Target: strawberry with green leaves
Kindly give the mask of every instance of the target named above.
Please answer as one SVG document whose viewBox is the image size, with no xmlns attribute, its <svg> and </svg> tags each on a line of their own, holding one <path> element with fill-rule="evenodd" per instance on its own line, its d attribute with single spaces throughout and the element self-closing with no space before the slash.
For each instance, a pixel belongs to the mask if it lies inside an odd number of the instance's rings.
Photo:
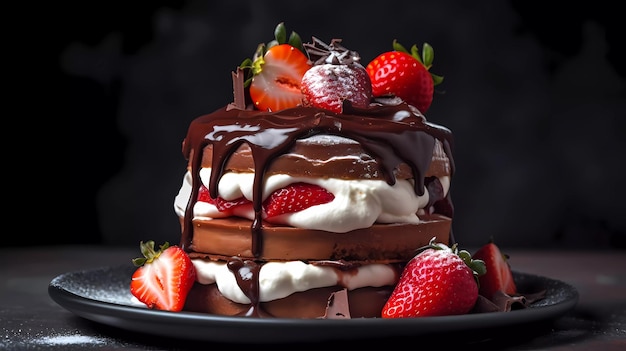
<svg viewBox="0 0 626 351">
<path fill-rule="evenodd" d="M 300 37 L 296 32 L 291 32 L 288 39 L 284 23 L 280 22 L 275 29 L 275 39 L 266 44 L 260 44 L 252 59 L 246 59 L 240 66 L 247 74 L 247 78 L 243 85 L 249 89 L 250 98 L 255 108 L 259 110 L 274 111 L 295 107 L 302 103 L 302 95 L 300 87 L 301 80 L 305 72 L 311 67 L 304 51 Z"/>
<path fill-rule="evenodd" d="M 306 50 L 313 62 L 313 66 L 302 76 L 301 89 L 304 96 L 304 105 L 322 108 L 338 113 L 342 113 L 344 100 L 348 100 L 353 106 L 363 108 L 368 107 L 372 98 L 372 87 L 370 79 L 365 69 L 359 62 L 360 56 L 355 51 L 351 51 L 340 45 L 341 40 L 333 39 L 329 45 L 314 37 L 313 36 L 313 43 L 304 44 Z"/>
<path fill-rule="evenodd" d="M 148 308 L 171 311 L 182 311 L 188 294 L 196 279 L 196 271 L 187 253 L 177 246 L 170 246 L 167 242 L 160 246 L 160 250 L 155 250 L 154 241 L 140 242 L 140 247 L 143 257 L 133 259 L 133 264 L 138 267 L 133 274 L 130 286 L 131 294 L 145 304 Z"/>
<path fill-rule="evenodd" d="M 456 243 L 451 247 L 441 243 L 436 243 L 434 237 L 427 246 L 409 261 L 403 270 L 399 281 L 383 308 L 382 313 L 382 318 L 396 318 L 419 317 L 454 315 L 466 314 L 473 308 L 478 298 L 478 286 L 477 277 L 484 272 L 484 263 L 478 260 L 472 260 L 471 255 L 465 250 L 458 251 Z"/>
<path fill-rule="evenodd" d="M 490 240 L 488 243 L 479 248 L 473 255 L 473 259 L 481 260 L 485 263 L 486 269 L 486 273 L 479 277 L 480 288 L 479 293 L 490 301 L 498 290 L 510 296 L 517 294 L 517 289 L 508 260 L 508 256 L 504 255 L 494 241 Z"/>
<path fill-rule="evenodd" d="M 380 54 L 366 66 L 367 71 L 372 83 L 372 92 L 374 97 L 389 96 L 396 96 L 415 107 L 423 114 L 427 112 L 433 100 L 434 88 L 443 81 L 443 77 L 433 74 L 429 71 L 434 58 L 434 50 L 427 42 L 423 46 L 421 57 L 417 46 L 413 45 L 410 52 L 394 39 L 393 44 L 394 50 Z"/>
</svg>

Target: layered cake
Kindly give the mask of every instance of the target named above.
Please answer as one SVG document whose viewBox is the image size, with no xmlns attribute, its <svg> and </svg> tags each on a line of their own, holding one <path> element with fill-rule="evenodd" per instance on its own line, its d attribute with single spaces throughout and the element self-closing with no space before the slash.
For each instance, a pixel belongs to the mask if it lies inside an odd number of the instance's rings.
<svg viewBox="0 0 626 351">
<path fill-rule="evenodd" d="M 398 50 L 385 53 L 363 66 L 358 53 L 347 49 L 336 39 L 326 43 L 314 37 L 310 43 L 302 44 L 294 31 L 288 38 L 281 23 L 276 29 L 276 40 L 259 46 L 253 59 L 247 60 L 232 73 L 234 97 L 233 103 L 192 121 L 181 147 L 188 166 L 174 204 L 182 229 L 179 247 L 192 262 L 194 281 L 188 292 L 184 292 L 183 310 L 231 316 L 294 318 L 349 318 L 378 317 L 400 278 L 404 267 L 420 249 L 433 242 L 450 246 L 456 244 L 451 227 L 454 212 L 450 194 L 454 165 L 452 154 L 453 138 L 451 130 L 427 120 L 425 113 L 432 99 L 433 86 L 440 78 L 429 73 L 430 63 L 418 58 L 404 64 L 412 54 Z M 405 65 L 426 87 L 410 86 L 408 90 L 389 84 Z"/>
<path fill-rule="evenodd" d="M 301 52 L 296 45 L 285 44 L 291 57 L 307 57 L 300 81 L 280 83 L 296 89 L 297 102 L 292 106 L 260 107 L 249 94 L 260 74 L 255 75 L 246 87 L 245 67 L 232 74 L 235 96 L 232 104 L 194 120 L 183 143 L 183 154 L 190 162 L 174 206 L 182 227 L 181 246 L 191 257 L 197 272 L 197 281 L 187 298 L 185 309 L 223 315 L 247 315 L 304 318 L 329 318 L 328 306 L 346 303 L 350 308 L 338 314 L 353 317 L 378 317 L 385 302 L 398 280 L 403 265 L 434 237 L 441 243 L 450 244 L 453 209 L 449 194 L 453 165 L 451 152 L 452 134 L 448 129 L 427 121 L 422 112 L 395 95 L 372 96 L 370 80 L 356 52 L 345 49 L 337 39 L 327 44 L 315 38 Z M 304 88 L 311 90 L 326 88 L 325 98 L 338 90 L 346 97 L 321 106 Z M 266 47 L 255 59 L 264 58 L 264 68 L 276 70 L 283 57 Z M 352 95 L 345 93 L 358 78 L 365 81 Z M 325 69 L 317 80 L 306 75 L 317 67 Z M 278 96 L 282 87 L 270 86 L 264 97 L 266 104 L 273 88 Z"/>
</svg>

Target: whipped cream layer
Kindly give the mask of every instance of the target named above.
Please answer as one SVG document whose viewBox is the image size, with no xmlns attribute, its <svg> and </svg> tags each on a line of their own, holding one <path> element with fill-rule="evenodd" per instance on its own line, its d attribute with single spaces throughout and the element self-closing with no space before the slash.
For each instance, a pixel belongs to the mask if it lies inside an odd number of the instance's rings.
<svg viewBox="0 0 626 351">
<path fill-rule="evenodd" d="M 352 230 L 369 227 L 375 223 L 420 223 L 418 212 L 428 204 L 429 196 L 427 188 L 422 196 L 417 196 L 413 190 L 414 186 L 412 180 L 399 180 L 392 186 L 381 180 L 348 180 L 332 178 L 319 178 L 295 177 L 284 174 L 275 174 L 266 178 L 263 191 L 263 200 L 273 192 L 292 183 L 305 182 L 323 187 L 335 196 L 331 202 L 313 206 L 301 211 L 273 217 L 269 219 L 272 223 L 287 225 L 299 228 L 321 230 L 337 233 L 344 233 Z M 223 174 L 218 186 L 219 196 L 227 200 L 233 200 L 242 197 L 252 201 L 254 173 L 230 173 Z M 186 172 L 180 190 L 174 201 L 175 211 L 182 219 L 191 193 L 192 181 L 191 174 Z M 197 202 L 194 206 L 194 218 L 223 218 L 232 214 L 219 211 L 215 205 L 204 202 Z M 252 204 L 235 207 L 233 215 L 254 220 Z M 209 183 L 211 168 L 201 168 L 200 177 L 205 186 Z M 438 177 L 444 189 L 444 195 L 448 193 L 450 181 L 449 176 Z"/>
<path fill-rule="evenodd" d="M 324 287 L 341 286 L 349 290 L 365 287 L 378 287 L 396 284 L 399 278 L 398 273 L 391 264 L 372 264 L 360 266 L 349 270 L 341 270 L 337 268 L 310 264 L 300 261 L 289 261 L 285 262 L 270 262 L 264 263 L 259 272 L 259 302 L 266 302 L 286 297 L 294 293 Z M 191 259 L 197 271 L 197 281 L 201 284 L 216 284 L 221 294 L 232 301 L 243 304 L 251 303 L 250 299 L 245 295 L 238 284 L 234 274 L 228 269 L 226 261 L 215 261 L 200 259 Z"/>
</svg>

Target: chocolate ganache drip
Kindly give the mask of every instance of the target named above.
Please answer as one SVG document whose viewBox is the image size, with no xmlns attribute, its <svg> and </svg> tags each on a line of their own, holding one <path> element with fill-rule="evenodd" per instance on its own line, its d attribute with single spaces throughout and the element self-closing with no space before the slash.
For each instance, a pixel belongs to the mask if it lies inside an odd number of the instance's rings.
<svg viewBox="0 0 626 351">
<path fill-rule="evenodd" d="M 192 122 L 183 145 L 183 154 L 191 162 L 192 190 L 185 214 L 181 246 L 184 250 L 190 250 L 193 226 L 193 208 L 196 203 L 201 182 L 200 171 L 204 148 L 211 144 L 213 148 L 212 169 L 208 188 L 211 197 L 218 198 L 218 182 L 224 173 L 224 169 L 230 157 L 244 143 L 250 147 L 254 162 L 253 205 L 255 216 L 251 227 L 252 235 L 252 252 L 257 258 L 262 249 L 262 193 L 265 172 L 274 159 L 289 151 L 297 140 L 320 134 L 328 134 L 346 137 L 356 141 L 381 164 L 386 182 L 392 186 L 396 181 L 394 170 L 403 162 L 412 169 L 414 176 L 414 190 L 417 195 L 424 195 L 424 175 L 431 162 L 435 139 L 441 140 L 453 171 L 454 167 L 451 151 L 452 135 L 449 129 L 429 122 L 408 105 L 404 103 L 389 105 L 373 105 L 364 109 L 352 107 L 347 101 L 341 115 L 327 110 L 309 107 L 297 107 L 275 112 L 248 110 L 231 106 L 224 107 L 210 114 L 199 117 Z"/>
<path fill-rule="evenodd" d="M 260 264 L 250 260 L 243 260 L 235 257 L 228 262 L 227 266 L 230 271 L 234 273 L 236 279 L 238 284 L 242 289 L 242 290 L 251 301 L 249 310 L 241 316 L 254 317 L 270 317 L 260 306 L 261 303 L 260 299 L 259 276 L 261 266 Z"/>
</svg>

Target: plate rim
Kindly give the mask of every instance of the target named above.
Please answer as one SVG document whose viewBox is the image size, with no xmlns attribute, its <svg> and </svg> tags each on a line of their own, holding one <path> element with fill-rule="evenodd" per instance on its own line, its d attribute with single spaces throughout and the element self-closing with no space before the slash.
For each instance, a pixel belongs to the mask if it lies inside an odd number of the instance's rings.
<svg viewBox="0 0 626 351">
<path fill-rule="evenodd" d="M 131 331 L 189 340 L 236 343 L 279 343 L 338 340 L 342 339 L 415 336 L 434 334 L 441 332 L 469 331 L 487 328 L 500 328 L 540 321 L 554 320 L 574 308 L 578 302 L 579 294 L 576 288 L 565 282 L 539 275 L 512 271 L 516 280 L 525 279 L 548 282 L 562 290 L 567 289 L 568 296 L 554 304 L 533 306 L 508 312 L 491 312 L 461 315 L 394 319 L 371 318 L 331 319 L 257 318 L 213 315 L 204 313 L 184 311 L 176 312 L 155 310 L 129 304 L 123 304 L 80 295 L 68 288 L 66 282 L 88 274 L 131 272 L 133 268 L 125 265 L 104 267 L 62 273 L 51 280 L 48 286 L 48 295 L 63 308 L 83 318 L 99 323 Z M 246 337 L 242 338 L 237 331 L 246 328 Z"/>
</svg>

